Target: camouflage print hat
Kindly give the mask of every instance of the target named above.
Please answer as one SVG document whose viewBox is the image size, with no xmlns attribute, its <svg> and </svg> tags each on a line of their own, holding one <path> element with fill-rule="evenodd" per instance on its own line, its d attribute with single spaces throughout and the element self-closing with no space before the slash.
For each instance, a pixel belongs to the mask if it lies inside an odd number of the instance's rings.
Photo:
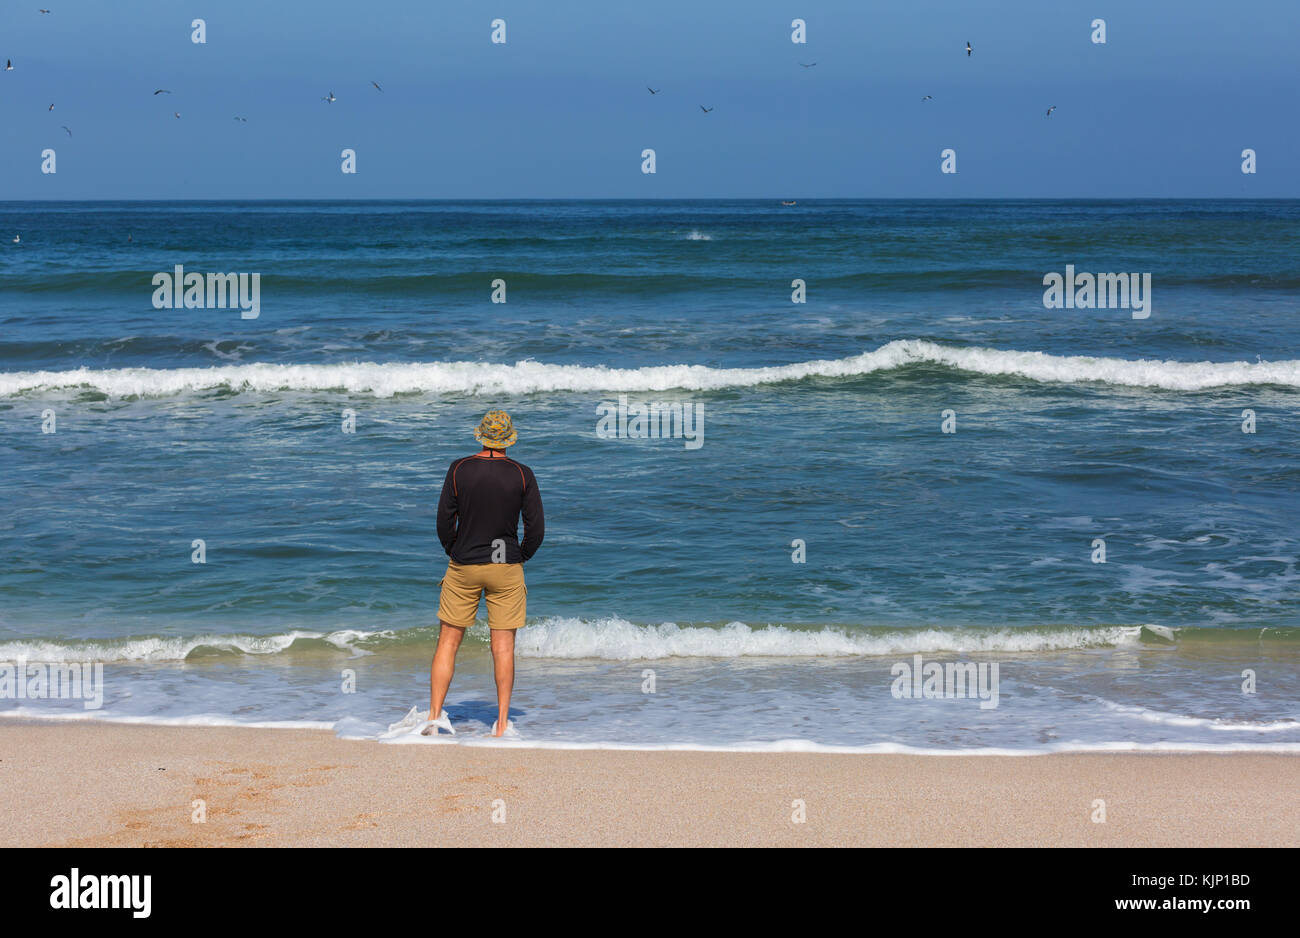
<svg viewBox="0 0 1300 938">
<path fill-rule="evenodd" d="M 486 414 L 475 431 L 474 436 L 486 448 L 502 450 L 514 444 L 517 440 L 517 434 L 513 426 L 509 414 L 501 410 L 493 410 Z"/>
</svg>

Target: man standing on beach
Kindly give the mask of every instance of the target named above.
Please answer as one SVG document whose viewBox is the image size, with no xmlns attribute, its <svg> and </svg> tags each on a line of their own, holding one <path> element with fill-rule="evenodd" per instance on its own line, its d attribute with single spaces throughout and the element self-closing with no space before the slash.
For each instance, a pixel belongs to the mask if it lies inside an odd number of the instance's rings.
<svg viewBox="0 0 1300 938">
<path fill-rule="evenodd" d="M 508 714 L 514 679 L 514 631 L 524 625 L 527 593 L 522 565 L 540 548 L 544 534 L 543 506 L 534 474 L 530 468 L 507 457 L 504 451 L 518 440 L 509 414 L 495 409 L 484 417 L 473 435 L 483 446 L 482 452 L 455 460 L 447 471 L 438 506 L 437 525 L 438 536 L 450 559 L 442 584 L 439 610 L 440 634 L 431 667 L 431 724 L 422 731 L 425 735 L 436 734 L 439 728 L 455 733 L 442 707 L 454 672 L 455 658 L 466 629 L 475 622 L 480 598 L 486 595 L 498 704 L 498 716 L 491 733 L 502 737 L 511 726 Z M 524 538 L 521 544 L 517 536 L 521 513 L 524 521 Z"/>
</svg>

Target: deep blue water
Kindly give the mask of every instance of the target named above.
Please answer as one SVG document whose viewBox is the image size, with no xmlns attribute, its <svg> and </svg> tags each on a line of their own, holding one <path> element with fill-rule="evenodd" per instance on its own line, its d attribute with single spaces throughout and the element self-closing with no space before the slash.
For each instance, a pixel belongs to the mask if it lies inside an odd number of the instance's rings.
<svg viewBox="0 0 1300 938">
<path fill-rule="evenodd" d="M 471 429 L 486 409 L 509 409 L 521 433 L 514 455 L 535 469 L 547 508 L 548 540 L 528 567 L 530 623 L 521 635 L 520 726 L 533 741 L 705 744 L 804 742 L 951 748 L 1242 743 L 1300 746 L 1300 498 L 1299 202 L 834 202 L 98 203 L 0 203 L 0 650 L 0 658 L 103 660 L 117 689 L 101 715 L 336 722 L 371 733 L 421 702 L 444 557 L 434 535 L 434 508 L 447 462 L 474 449 Z M 918 651 L 946 660 L 998 660 L 1005 688 L 996 711 L 891 696 L 889 667 Z M 180 264 L 188 271 L 260 273 L 260 316 L 242 320 L 238 309 L 155 309 L 151 278 Z M 598 439 L 597 407 L 620 398 L 703 407 L 704 442 Z M 1152 309 L 1045 309 L 1043 277 L 1065 270 L 1150 273 Z M 448 709 L 492 696 L 473 644 Z M 342 667 L 364 672 L 358 695 L 337 693 Z M 648 666 L 672 689 L 649 697 L 638 690 Z M 1241 694 L 1242 669 L 1259 672 L 1259 693 Z M 193 540 L 206 541 L 206 564 L 191 563 Z M 805 281 L 807 303 L 790 302 L 794 279 Z M 356 433 L 341 432 L 345 408 L 355 413 Z"/>
</svg>

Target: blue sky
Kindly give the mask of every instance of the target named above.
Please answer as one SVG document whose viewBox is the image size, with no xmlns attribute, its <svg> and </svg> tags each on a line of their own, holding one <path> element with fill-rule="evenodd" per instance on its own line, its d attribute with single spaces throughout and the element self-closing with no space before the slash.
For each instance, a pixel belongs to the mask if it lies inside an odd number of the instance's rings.
<svg viewBox="0 0 1300 938">
<path fill-rule="evenodd" d="M 0 59 L 13 58 L 15 70 L 0 73 L 0 199 L 176 198 L 1300 197 L 1300 90 L 1297 79 L 1300 4 L 1293 0 L 1123 0 L 899 0 L 604 3 L 563 0 L 450 4 L 397 0 L 380 3 L 120 0 L 8 2 L 0 16 Z M 1240 152 L 1249 146 L 1258 152 L 1258 174 L 1240 173 Z M 191 44 L 189 23 L 196 16 L 207 21 L 207 44 Z M 940 174 L 940 150 L 956 149 L 958 174 Z M 642 175 L 640 153 L 649 146 L 657 152 L 657 174 Z M 790 21 L 807 20 L 808 44 L 790 43 Z M 342 148 L 357 151 L 358 174 L 339 172 Z M 57 175 L 39 172 L 44 147 L 57 150 Z M 492 19 L 507 20 L 507 44 L 489 42 Z M 1107 44 L 1091 43 L 1091 21 L 1106 19 Z"/>
</svg>

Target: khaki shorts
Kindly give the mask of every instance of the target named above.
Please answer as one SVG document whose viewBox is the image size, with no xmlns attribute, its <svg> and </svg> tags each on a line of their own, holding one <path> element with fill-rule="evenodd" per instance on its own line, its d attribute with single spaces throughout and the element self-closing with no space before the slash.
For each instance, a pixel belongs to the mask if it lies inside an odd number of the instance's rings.
<svg viewBox="0 0 1300 938">
<path fill-rule="evenodd" d="M 522 564 L 500 564 L 494 563 L 461 565 L 454 562 L 450 563 L 441 584 L 439 614 L 440 621 L 452 626 L 467 628 L 474 624 L 481 596 L 485 595 L 490 629 L 518 629 L 525 624 L 526 600 L 527 593 Z"/>
</svg>

